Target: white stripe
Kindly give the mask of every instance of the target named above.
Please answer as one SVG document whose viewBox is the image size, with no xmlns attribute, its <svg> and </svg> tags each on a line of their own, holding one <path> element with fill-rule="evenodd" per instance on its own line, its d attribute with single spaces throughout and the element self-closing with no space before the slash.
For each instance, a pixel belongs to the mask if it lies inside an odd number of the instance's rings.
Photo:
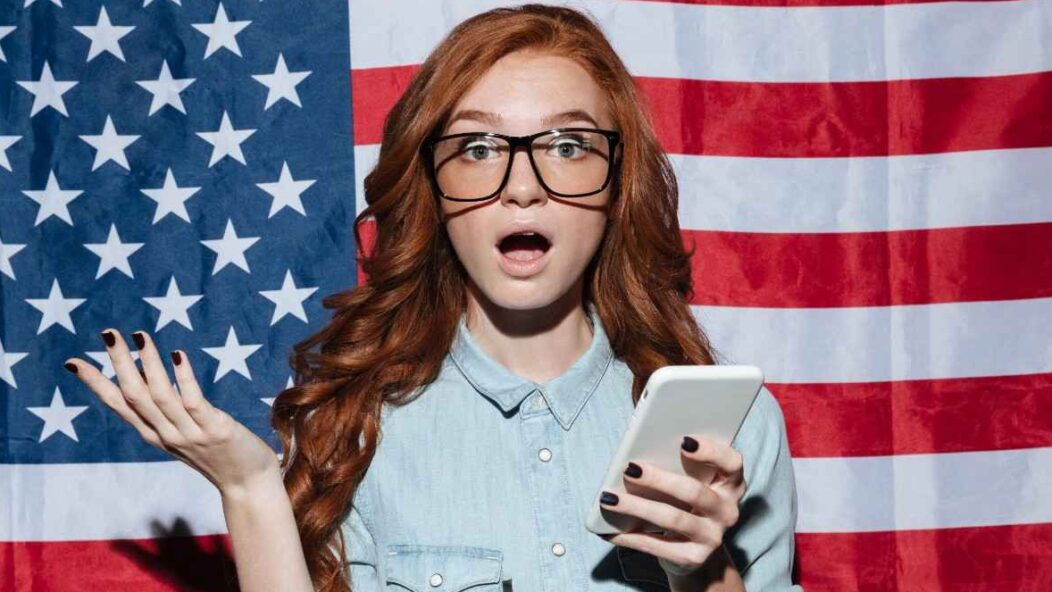
<svg viewBox="0 0 1052 592">
<path fill-rule="evenodd" d="M 831 308 L 777 308 L 693 306 L 695 316 L 727 363 L 755 364 L 764 371 L 766 381 L 776 383 L 824 383 L 908 380 L 1052 373 L 1052 298 L 1035 299 L 890 306 Z"/>
<path fill-rule="evenodd" d="M 842 458 L 802 458 L 793 460 L 798 496 L 797 532 L 854 532 L 971 527 L 1052 522 L 1052 503 L 1047 502 L 1052 486 L 1052 447 L 1016 450 Z"/>
<path fill-rule="evenodd" d="M 766 232 L 852 232 L 918 229 L 1052 221 L 1052 203 L 1048 188 L 1052 186 L 1052 148 L 1032 148 L 895 156 L 839 158 L 749 158 L 671 155 L 681 193 L 679 219 L 683 229 Z"/>
<path fill-rule="evenodd" d="M 866 457 L 822 458 L 792 459 L 798 494 L 797 532 L 842 532 L 945 528 L 1052 522 L 1052 505 L 1045 500 L 1052 489 L 1052 448 L 1018 450 Z M 181 519 L 189 532 L 201 536 L 228 533 L 216 487 L 181 462 L 24 465 L 0 465 L 0 482 L 9 484 L 0 491 L 0 502 L 12 511 L 0 514 L 0 541 L 66 541 L 156 537 L 155 524 L 170 526 Z"/>
<path fill-rule="evenodd" d="M 883 157 L 847 158 L 750 158 L 671 155 L 680 191 L 680 224 L 683 229 L 761 232 L 860 232 L 1041 222 L 1052 221 L 1052 202 L 1046 188 L 1052 187 L 1052 147 Z M 355 146 L 356 213 L 365 209 L 363 181 L 378 160 L 379 144 Z"/>
<path fill-rule="evenodd" d="M 699 5 L 673 3 L 591 0 L 549 3 L 582 8 L 597 20 L 633 76 L 767 82 L 863 81 L 962 76 L 988 76 L 1052 70 L 1052 46 L 1046 32 L 1052 30 L 1052 3 L 1047 0 L 1018 0 L 1010 2 L 949 2 L 880 6 L 782 8 Z M 352 69 L 420 64 L 454 25 L 473 15 L 508 3 L 503 0 L 467 0 L 447 3 L 430 0 L 350 0 L 351 51 Z"/>
<path fill-rule="evenodd" d="M 156 525 L 170 528 L 179 521 L 186 521 L 186 531 L 200 536 L 227 533 L 220 497 L 217 488 L 196 471 L 179 461 L 144 463 L 101 463 L 32 465 L 20 464 L 0 465 L 0 483 L 7 483 L 0 490 L 0 506 L 9 510 L 0 514 L 0 541 L 58 541 L 133 538 L 152 538 L 157 536 Z"/>
</svg>

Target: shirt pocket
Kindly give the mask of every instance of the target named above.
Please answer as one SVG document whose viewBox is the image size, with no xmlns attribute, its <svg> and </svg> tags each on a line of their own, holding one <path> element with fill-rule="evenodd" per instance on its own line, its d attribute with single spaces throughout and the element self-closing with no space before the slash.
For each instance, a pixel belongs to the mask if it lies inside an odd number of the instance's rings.
<svg viewBox="0 0 1052 592">
<path fill-rule="evenodd" d="M 501 592 L 501 578 L 503 557 L 502 550 L 477 546 L 445 545 L 394 544 L 386 546 L 386 582 L 388 590 L 419 592 Z"/>
<path fill-rule="evenodd" d="M 655 556 L 635 549 L 617 545 L 616 550 L 617 558 L 625 581 L 650 584 L 646 586 L 639 586 L 643 590 L 671 590 L 667 575 Z"/>
</svg>

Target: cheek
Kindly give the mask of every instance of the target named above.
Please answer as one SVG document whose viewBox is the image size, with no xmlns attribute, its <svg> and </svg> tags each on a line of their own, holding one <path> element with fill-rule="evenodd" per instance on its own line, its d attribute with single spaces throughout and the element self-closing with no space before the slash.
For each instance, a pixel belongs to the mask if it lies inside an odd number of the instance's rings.
<svg viewBox="0 0 1052 592">
<path fill-rule="evenodd" d="M 605 230 L 606 222 L 605 216 L 588 217 L 577 221 L 572 225 L 567 227 L 565 234 L 566 242 L 570 243 L 574 261 L 588 262 L 592 257 L 602 239 Z"/>
<path fill-rule="evenodd" d="M 474 261 L 478 260 L 487 255 L 487 246 L 483 237 L 488 236 L 480 224 L 476 223 L 465 216 L 449 220 L 446 224 L 446 229 L 455 252 L 460 261 L 470 270 L 473 266 Z"/>
<path fill-rule="evenodd" d="M 472 235 L 469 228 L 465 225 L 456 221 L 451 221 L 446 224 L 446 230 L 449 236 L 451 242 L 458 255 L 470 252 L 470 243 Z"/>
</svg>

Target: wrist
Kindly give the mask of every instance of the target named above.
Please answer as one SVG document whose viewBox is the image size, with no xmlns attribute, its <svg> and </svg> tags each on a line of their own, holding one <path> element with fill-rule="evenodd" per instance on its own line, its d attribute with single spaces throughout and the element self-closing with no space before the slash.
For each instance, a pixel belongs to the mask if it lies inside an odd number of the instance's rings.
<svg viewBox="0 0 1052 592">
<path fill-rule="evenodd" d="M 256 500 L 266 500 L 271 499 L 280 492 L 281 496 L 287 496 L 280 468 L 276 466 L 247 480 L 236 484 L 225 485 L 219 488 L 220 494 L 224 503 L 249 503 Z"/>
</svg>

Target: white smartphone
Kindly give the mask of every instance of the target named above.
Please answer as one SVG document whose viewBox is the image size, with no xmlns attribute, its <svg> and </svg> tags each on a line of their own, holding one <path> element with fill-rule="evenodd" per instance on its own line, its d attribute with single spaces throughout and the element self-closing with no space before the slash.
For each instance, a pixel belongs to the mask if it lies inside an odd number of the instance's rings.
<svg viewBox="0 0 1052 592">
<path fill-rule="evenodd" d="M 623 472 L 629 460 L 641 460 L 684 475 L 688 474 L 681 457 L 680 446 L 684 435 L 695 434 L 726 444 L 732 443 L 764 382 L 762 371 L 758 367 L 750 365 L 682 365 L 662 367 L 651 374 L 602 481 L 595 494 L 586 522 L 586 529 L 597 534 L 610 534 L 629 531 L 656 532 L 665 530 L 649 522 L 600 505 L 599 498 L 603 489 L 620 495 L 626 492 L 669 503 L 687 511 L 691 509 L 689 505 L 661 492 L 632 483 L 627 484 Z M 707 482 L 712 478 L 715 468 L 698 462 L 691 467 L 689 474 Z"/>
</svg>

